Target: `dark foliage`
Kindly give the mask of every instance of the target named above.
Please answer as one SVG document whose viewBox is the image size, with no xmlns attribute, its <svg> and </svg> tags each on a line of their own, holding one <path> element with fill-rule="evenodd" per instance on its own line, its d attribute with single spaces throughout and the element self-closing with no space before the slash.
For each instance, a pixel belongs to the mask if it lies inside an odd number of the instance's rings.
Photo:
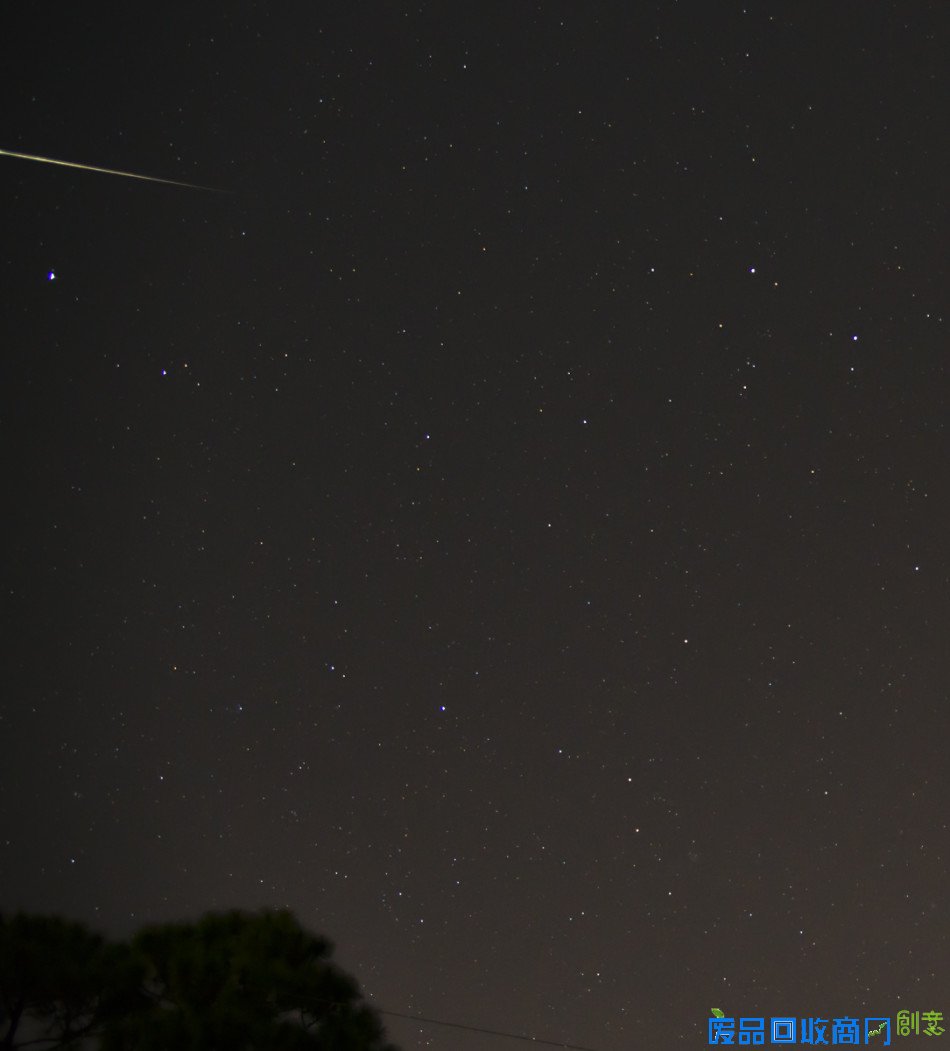
<svg viewBox="0 0 950 1051">
<path fill-rule="evenodd" d="M 40 1049 L 95 1046 L 104 1051 L 346 1051 L 391 1051 L 378 1016 L 360 997 L 357 983 L 330 961 L 332 946 L 327 940 L 304 931 L 289 912 L 234 913 L 208 914 L 195 923 L 176 923 L 144 928 L 127 944 L 110 944 L 81 925 L 58 918 L 21 915 L 0 921 L 0 1050 L 33 1045 Z"/>
</svg>

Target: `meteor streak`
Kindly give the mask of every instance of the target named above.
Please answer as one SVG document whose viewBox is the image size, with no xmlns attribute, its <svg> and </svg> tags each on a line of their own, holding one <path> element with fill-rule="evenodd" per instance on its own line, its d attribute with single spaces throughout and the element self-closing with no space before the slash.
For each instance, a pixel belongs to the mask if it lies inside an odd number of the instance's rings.
<svg viewBox="0 0 950 1051">
<path fill-rule="evenodd" d="M 219 193 L 228 192 L 216 188 L 194 184 L 186 182 L 161 178 L 125 171 L 60 160 L 42 156 L 0 149 L 0 155 L 42 163 L 82 170 L 120 176 L 133 179 Z"/>
</svg>

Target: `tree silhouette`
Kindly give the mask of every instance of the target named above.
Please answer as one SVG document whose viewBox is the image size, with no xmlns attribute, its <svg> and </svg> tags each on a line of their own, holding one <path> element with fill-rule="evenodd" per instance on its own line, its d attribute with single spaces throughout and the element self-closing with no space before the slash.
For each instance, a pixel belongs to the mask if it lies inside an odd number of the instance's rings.
<svg viewBox="0 0 950 1051">
<path fill-rule="evenodd" d="M 136 970 L 128 947 L 108 945 L 103 938 L 81 924 L 56 917 L 19 914 L 0 920 L 0 1049 L 12 1049 L 28 1043 L 41 1047 L 71 1047 L 98 1028 L 105 1015 L 114 1013 L 127 1003 L 135 987 Z"/>
<path fill-rule="evenodd" d="M 330 961 L 332 945 L 325 939 L 306 932 L 289 912 L 234 912 L 206 915 L 195 923 L 176 923 L 147 927 L 134 936 L 130 945 L 110 945 L 81 925 L 56 918 L 18 915 L 8 922 L 0 921 L 0 1022 L 4 1031 L 0 1051 L 34 1044 L 41 1050 L 74 1047 L 94 1039 L 101 1051 L 373 1051 L 397 1051 L 386 1040 L 378 1015 L 361 999 L 356 982 Z"/>
</svg>

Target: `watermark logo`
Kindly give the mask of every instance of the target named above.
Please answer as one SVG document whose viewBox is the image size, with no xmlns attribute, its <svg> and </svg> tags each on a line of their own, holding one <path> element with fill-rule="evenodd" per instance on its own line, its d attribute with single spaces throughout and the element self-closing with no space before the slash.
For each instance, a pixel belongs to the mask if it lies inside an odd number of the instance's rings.
<svg viewBox="0 0 950 1051">
<path fill-rule="evenodd" d="M 849 1016 L 800 1018 L 793 1016 L 764 1017 L 728 1016 L 720 1008 L 712 1008 L 708 1024 L 708 1045 L 721 1046 L 795 1045 L 800 1046 L 892 1046 L 892 1036 L 922 1035 L 928 1037 L 941 1036 L 945 1031 L 942 1011 L 899 1011 L 895 1019 L 885 1016 L 858 1018 Z"/>
</svg>

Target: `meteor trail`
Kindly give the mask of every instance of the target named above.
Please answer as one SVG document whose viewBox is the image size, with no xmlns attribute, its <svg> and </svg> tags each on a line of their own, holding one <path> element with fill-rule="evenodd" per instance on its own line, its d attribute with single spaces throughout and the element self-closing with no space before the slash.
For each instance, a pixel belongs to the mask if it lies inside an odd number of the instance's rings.
<svg viewBox="0 0 950 1051">
<path fill-rule="evenodd" d="M 227 192 L 219 189 L 180 181 L 149 176 L 135 173 L 55 159 L 47 157 L 12 151 L 0 148 L 0 155 L 42 163 L 94 172 L 116 175 L 128 178 L 218 193 Z"/>
</svg>

